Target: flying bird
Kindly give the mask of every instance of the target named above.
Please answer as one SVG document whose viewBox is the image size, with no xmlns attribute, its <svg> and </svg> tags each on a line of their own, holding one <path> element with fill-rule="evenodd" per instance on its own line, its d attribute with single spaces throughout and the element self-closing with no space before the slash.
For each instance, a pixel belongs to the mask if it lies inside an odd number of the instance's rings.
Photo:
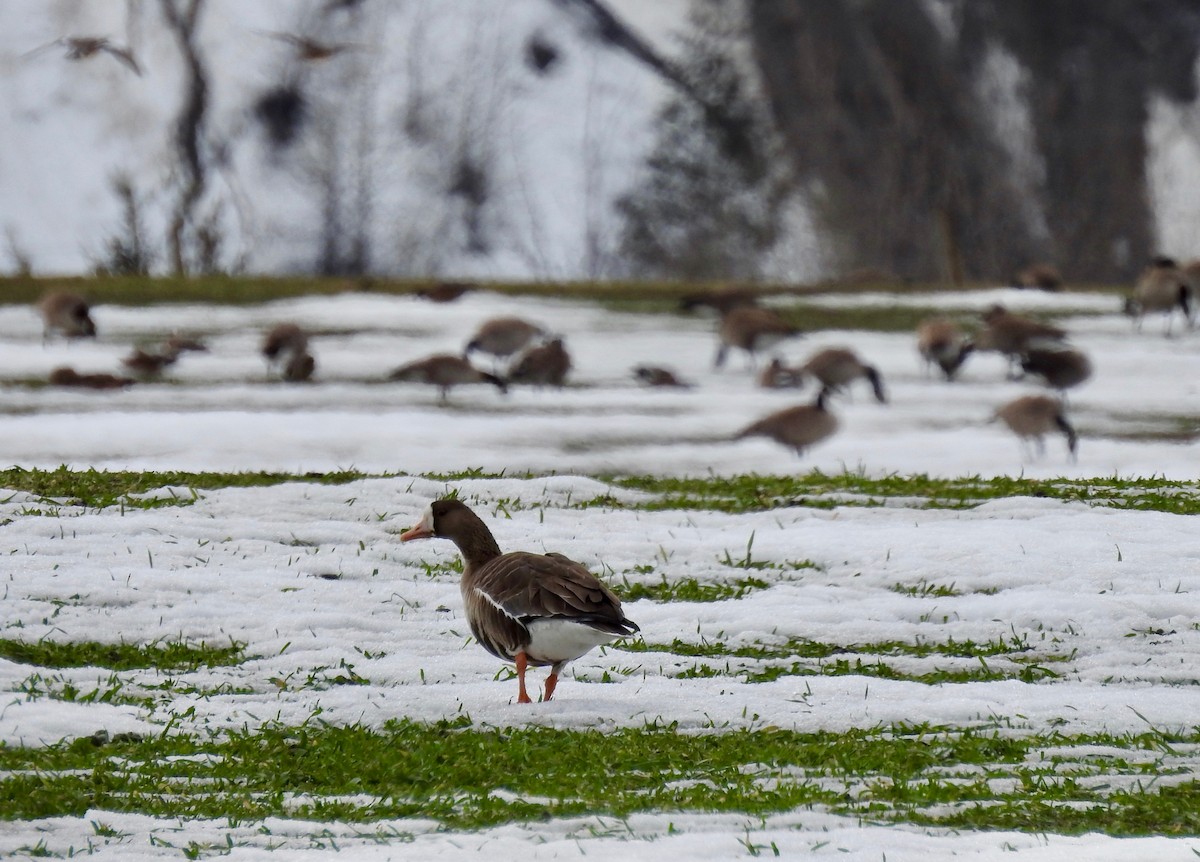
<svg viewBox="0 0 1200 862">
<path fill-rule="evenodd" d="M 64 47 L 67 60 L 77 61 L 87 59 L 104 52 L 112 56 L 137 75 L 142 76 L 142 70 L 131 50 L 127 47 L 116 45 L 105 37 L 62 37 L 26 53 L 22 58 L 28 58 L 54 47 Z"/>
</svg>

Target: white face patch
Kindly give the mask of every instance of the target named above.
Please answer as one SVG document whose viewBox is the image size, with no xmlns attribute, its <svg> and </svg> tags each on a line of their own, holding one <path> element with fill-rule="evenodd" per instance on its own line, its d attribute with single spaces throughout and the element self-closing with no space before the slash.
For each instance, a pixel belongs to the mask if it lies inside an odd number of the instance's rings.
<svg viewBox="0 0 1200 862">
<path fill-rule="evenodd" d="M 433 532 L 434 518 L 432 507 L 432 503 L 429 503 L 425 508 L 418 526 L 419 528 Z"/>
</svg>

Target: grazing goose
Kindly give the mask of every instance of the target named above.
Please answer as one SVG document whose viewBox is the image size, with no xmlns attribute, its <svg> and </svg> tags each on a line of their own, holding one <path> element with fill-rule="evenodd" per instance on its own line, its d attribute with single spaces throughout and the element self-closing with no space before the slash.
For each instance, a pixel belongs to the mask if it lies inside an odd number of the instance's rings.
<svg viewBox="0 0 1200 862">
<path fill-rule="evenodd" d="M 1016 287 L 1023 288 L 1031 288 L 1049 291 L 1060 291 L 1064 283 L 1061 273 L 1054 265 L 1047 263 L 1034 263 L 1020 270 L 1016 275 L 1014 281 Z"/>
<path fill-rule="evenodd" d="M 82 374 L 69 367 L 60 367 L 52 370 L 48 378 L 48 384 L 55 386 L 101 390 L 117 389 L 132 385 L 135 381 L 129 378 L 102 373 L 96 373 Z"/>
<path fill-rule="evenodd" d="M 1022 355 L 1032 348 L 1057 346 L 1067 337 L 1065 330 L 1007 311 L 1003 306 L 995 305 L 982 316 L 986 326 L 974 339 L 975 350 L 999 352 L 1009 360 L 1010 367 L 1009 378 L 1017 377 L 1016 368 Z"/>
<path fill-rule="evenodd" d="M 508 382 L 561 387 L 571 367 L 571 360 L 561 338 L 556 338 L 544 344 L 528 349 L 517 358 L 508 376 Z"/>
<path fill-rule="evenodd" d="M 400 535 L 403 542 L 436 537 L 450 539 L 459 548 L 465 564 L 460 583 L 467 620 L 477 641 L 493 656 L 515 663 L 519 684 L 518 703 L 530 703 L 525 678 L 527 665 L 551 667 L 545 686 L 544 701 L 552 699 L 562 667 L 593 649 L 639 631 L 639 626 L 625 617 L 619 599 L 583 566 L 558 553 L 501 552 L 486 524 L 459 500 L 443 499 L 430 503 L 418 524 Z"/>
<path fill-rule="evenodd" d="M 925 362 L 927 373 L 930 366 L 936 364 L 941 370 L 948 381 L 952 380 L 966 359 L 975 347 L 957 324 L 946 318 L 938 317 L 923 321 L 917 328 L 917 343 L 918 351 Z"/>
<path fill-rule="evenodd" d="M 455 301 L 474 289 L 473 285 L 461 282 L 441 282 L 426 288 L 416 291 L 416 296 L 438 304 L 443 304 Z"/>
<path fill-rule="evenodd" d="M 1073 462 L 1077 448 L 1077 433 L 1065 417 L 1062 401 L 1053 397 L 1044 395 L 1031 395 L 1016 398 L 997 409 L 992 420 L 1000 420 L 1015 434 L 1020 438 L 1023 446 L 1031 440 L 1035 443 L 1037 455 L 1042 455 L 1045 450 L 1043 437 L 1048 433 L 1061 432 L 1066 436 L 1068 450 Z"/>
<path fill-rule="evenodd" d="M 1188 273 L 1180 269 L 1172 258 L 1155 257 L 1150 266 L 1143 272 L 1135 286 L 1133 295 L 1125 301 L 1125 313 L 1135 319 L 1137 330 L 1141 330 L 1143 316 L 1147 313 L 1159 312 L 1166 315 L 1164 334 L 1170 336 L 1174 310 L 1178 308 L 1182 313 L 1189 329 L 1193 322 L 1193 311 L 1194 290 Z"/>
<path fill-rule="evenodd" d="M 753 436 L 765 436 L 785 446 L 795 449 L 798 455 L 803 455 L 806 448 L 832 435 L 838 429 L 838 420 L 827 408 L 827 390 L 822 388 L 813 404 L 796 406 L 773 413 L 751 424 L 737 434 L 733 439 L 738 440 Z"/>
<path fill-rule="evenodd" d="M 90 315 L 89 303 L 81 295 L 65 290 L 54 290 L 47 293 L 39 300 L 37 307 L 43 321 L 43 345 L 47 342 L 51 334 L 57 332 L 67 338 L 96 337 L 96 327 Z"/>
<path fill-rule="evenodd" d="M 281 379 L 288 382 L 300 382 L 310 380 L 315 370 L 315 360 L 308 349 L 308 334 L 300 327 L 293 323 L 279 323 L 265 334 L 261 351 L 267 362 L 269 376 L 272 368 L 278 366 Z"/>
<path fill-rule="evenodd" d="M 529 346 L 534 341 L 544 336 L 545 332 L 541 327 L 517 317 L 498 317 L 485 321 L 467 343 L 463 356 L 468 358 L 472 352 L 477 350 L 491 355 L 498 360 L 505 360 Z"/>
<path fill-rule="evenodd" d="M 797 371 L 801 376 L 810 375 L 822 384 L 824 389 L 832 391 L 840 391 L 857 379 L 864 378 L 870 382 L 876 400 L 880 403 L 887 403 L 881 377 L 875 368 L 866 364 L 851 350 L 843 348 L 828 348 L 819 351 L 811 356 Z"/>
<path fill-rule="evenodd" d="M 692 384 L 682 381 L 672 370 L 656 366 L 638 365 L 632 371 L 634 377 L 641 382 L 650 387 L 675 388 L 691 388 Z"/>
<path fill-rule="evenodd" d="M 782 340 L 801 335 L 799 328 L 789 323 L 772 310 L 754 306 L 740 306 L 732 309 L 722 315 L 718 328 L 719 347 L 713 365 L 718 368 L 723 367 L 729 348 L 736 348 L 746 351 L 752 368 L 755 363 L 755 355 L 758 350 L 767 349 Z"/>
<path fill-rule="evenodd" d="M 1088 356 L 1079 350 L 1067 348 L 1055 349 L 1035 348 L 1030 350 L 1021 357 L 1021 364 L 1024 372 L 1041 378 L 1046 385 L 1065 394 L 1064 390 L 1078 385 L 1089 379 L 1092 373 L 1092 364 Z"/>
<path fill-rule="evenodd" d="M 439 387 L 440 403 L 446 403 L 449 390 L 453 387 L 459 385 L 481 383 L 489 383 L 496 386 L 502 392 L 507 392 L 506 382 L 495 375 L 480 370 L 471 365 L 467 360 L 455 355 L 439 354 L 409 363 L 396 369 L 390 373 L 388 379 L 395 381 L 423 383 Z"/>
</svg>

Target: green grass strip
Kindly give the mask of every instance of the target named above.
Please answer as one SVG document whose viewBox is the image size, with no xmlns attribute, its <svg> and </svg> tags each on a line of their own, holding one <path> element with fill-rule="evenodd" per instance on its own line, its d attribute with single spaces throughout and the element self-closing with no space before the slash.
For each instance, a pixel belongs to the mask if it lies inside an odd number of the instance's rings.
<svg viewBox="0 0 1200 862">
<path fill-rule="evenodd" d="M 773 728 L 694 734 L 660 726 L 602 732 L 529 726 L 499 729 L 477 728 L 465 720 L 432 724 L 396 720 L 378 730 L 310 722 L 301 727 L 271 726 L 204 741 L 173 735 L 106 742 L 92 737 L 43 749 L 0 746 L 0 819 L 82 816 L 93 808 L 163 817 L 225 818 L 240 822 L 278 816 L 359 822 L 398 817 L 434 818 L 449 828 L 479 828 L 507 822 L 596 813 L 620 816 L 653 811 L 735 812 L 762 815 L 814 805 L 845 814 L 932 824 L 1135 835 L 1200 831 L 1197 783 L 1187 780 L 1175 748 L 1200 743 L 1198 734 L 1166 734 L 1011 737 L 992 728 L 955 731 L 930 727 L 900 727 L 802 733 Z M 1173 787 L 1161 777 L 1173 773 L 1188 783 Z M 1124 752 L 1095 757 L 1096 745 Z"/>
<path fill-rule="evenodd" d="M 34 642 L 6 639 L 0 639 L 0 657 L 19 663 L 48 668 L 100 667 L 119 671 L 152 667 L 164 670 L 194 670 L 198 668 L 234 665 L 242 662 L 244 645 L 232 642 L 227 646 L 211 646 L 204 642 L 194 644 L 181 641 L 161 641 L 148 644 L 81 642 L 64 642 L 45 640 Z"/>
</svg>

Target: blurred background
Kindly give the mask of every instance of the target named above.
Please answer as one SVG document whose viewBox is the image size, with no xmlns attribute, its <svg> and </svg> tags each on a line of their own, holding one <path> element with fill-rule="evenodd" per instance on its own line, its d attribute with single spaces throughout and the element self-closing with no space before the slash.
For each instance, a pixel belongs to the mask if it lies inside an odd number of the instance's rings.
<svg viewBox="0 0 1200 862">
<path fill-rule="evenodd" d="M 802 283 L 835 278 L 904 282 L 1006 281 L 1031 262 L 1048 261 L 1073 282 L 1128 283 L 1156 252 L 1185 259 L 1200 256 L 1200 115 L 1196 106 L 1200 5 L 1194 0 L 761 0 L 4 0 L 0 13 L 0 273 L 37 275 L 242 273 L 518 280 L 725 280 Z"/>
</svg>

